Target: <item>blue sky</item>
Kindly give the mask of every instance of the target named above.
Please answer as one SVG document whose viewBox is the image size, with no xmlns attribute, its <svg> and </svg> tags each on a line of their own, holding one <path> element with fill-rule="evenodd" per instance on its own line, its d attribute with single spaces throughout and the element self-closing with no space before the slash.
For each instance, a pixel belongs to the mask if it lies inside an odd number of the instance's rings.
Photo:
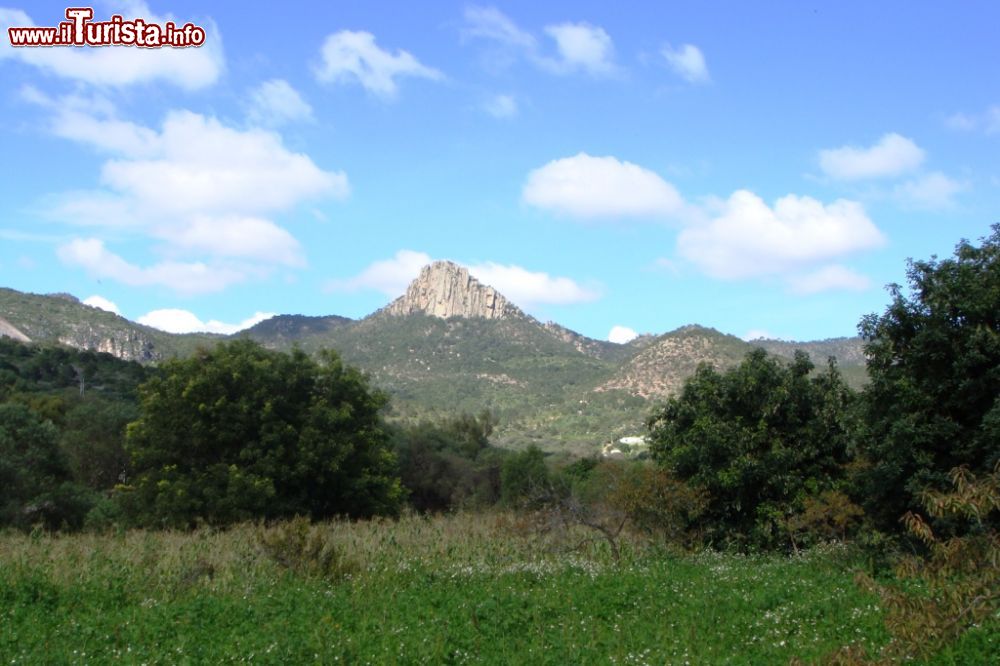
<svg viewBox="0 0 1000 666">
<path fill-rule="evenodd" d="M 8 25 L 56 25 L 67 6 L 37 1 L 0 9 L 0 285 L 40 293 L 66 291 L 165 329 L 226 331 L 268 313 L 366 315 L 400 294 L 422 264 L 433 259 L 457 260 L 533 314 L 601 339 L 614 327 L 657 334 L 693 322 L 738 335 L 812 339 L 854 334 L 859 317 L 886 305 L 885 284 L 905 281 L 905 259 L 949 255 L 959 239 L 985 236 L 1000 207 L 1000 47 L 995 34 L 1000 12 L 995 3 L 847 2 L 498 3 L 282 2 L 263 14 L 245 3 L 96 3 L 95 20 L 113 15 L 203 25 L 208 39 L 202 48 L 145 50 L 132 47 L 12 49 L 5 38 Z"/>
</svg>

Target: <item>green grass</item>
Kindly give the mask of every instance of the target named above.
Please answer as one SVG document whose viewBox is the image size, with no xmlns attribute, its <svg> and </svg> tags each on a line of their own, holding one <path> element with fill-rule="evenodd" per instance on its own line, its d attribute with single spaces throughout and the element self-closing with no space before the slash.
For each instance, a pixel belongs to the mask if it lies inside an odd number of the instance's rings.
<svg viewBox="0 0 1000 666">
<path fill-rule="evenodd" d="M 887 640 L 875 598 L 857 591 L 842 549 L 817 550 L 796 558 L 720 554 L 674 555 L 649 549 L 637 541 L 625 543 L 623 562 L 615 566 L 599 543 L 569 553 L 531 531 L 513 515 L 463 515 L 430 519 L 407 517 L 398 522 L 331 523 L 315 530 L 354 562 L 353 573 L 335 580 L 295 573 L 263 554 L 256 528 L 245 525 L 225 532 L 132 532 L 119 535 L 33 536 L 0 535 L 0 663 L 99 663 L 116 660 L 132 663 L 432 663 L 643 664 L 682 663 L 784 664 L 794 657 L 812 660 L 849 641 L 876 647 Z M 997 632 L 980 631 L 945 655 L 943 663 L 986 663 L 998 646 Z"/>
<path fill-rule="evenodd" d="M 878 621 L 869 599 L 857 594 L 841 572 L 839 586 L 830 586 L 830 567 L 815 561 L 760 560 L 710 555 L 693 558 L 654 557 L 633 551 L 625 564 L 615 568 L 600 551 L 557 556 L 530 535 L 521 535 L 504 516 L 486 521 L 464 518 L 425 521 L 413 517 L 398 524 L 336 524 L 325 528 L 331 538 L 363 565 L 351 578 L 335 582 L 292 575 L 262 556 L 251 527 L 220 533 L 134 533 L 119 537 L 6 538 L 3 548 L 1 650 L 5 661 L 88 661 L 119 657 L 149 662 L 246 660 L 285 661 L 461 662 L 466 661 L 509 662 L 514 658 L 540 663 L 703 661 L 784 660 L 793 655 L 833 646 L 843 633 L 860 628 L 864 637 L 878 639 Z M 210 566 L 215 575 L 197 575 Z"/>
</svg>

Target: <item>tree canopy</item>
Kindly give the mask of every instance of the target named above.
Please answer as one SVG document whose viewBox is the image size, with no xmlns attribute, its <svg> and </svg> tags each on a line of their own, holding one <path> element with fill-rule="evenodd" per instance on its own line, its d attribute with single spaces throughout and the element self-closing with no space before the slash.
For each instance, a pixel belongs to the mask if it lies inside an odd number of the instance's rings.
<svg viewBox="0 0 1000 666">
<path fill-rule="evenodd" d="M 679 478 L 707 491 L 710 500 L 703 516 L 710 539 L 774 545 L 782 517 L 799 508 L 803 499 L 829 488 L 843 475 L 843 465 L 847 461 L 850 437 L 848 409 L 853 394 L 844 383 L 832 361 L 826 371 L 811 376 L 814 366 L 806 355 L 798 351 L 792 363 L 786 365 L 759 349 L 750 352 L 741 364 L 723 373 L 704 363 L 685 384 L 680 394 L 669 399 L 664 407 L 649 419 L 649 441 L 652 458 Z"/>
<path fill-rule="evenodd" d="M 397 512 L 403 492 L 396 474 L 396 463 L 379 413 L 387 398 L 371 388 L 358 370 L 344 365 L 333 351 L 322 351 L 316 361 L 298 349 L 289 353 L 268 351 L 251 341 L 226 342 L 187 359 L 166 362 L 160 373 L 139 388 L 141 417 L 128 426 L 126 445 L 132 458 L 134 478 L 124 489 L 123 501 L 134 519 L 141 524 L 191 525 L 199 520 L 218 525 L 253 518 L 276 518 L 302 514 L 318 519 L 339 515 L 360 517 Z"/>
<path fill-rule="evenodd" d="M 989 473 L 1000 457 L 1000 225 L 993 225 L 992 232 L 978 247 L 966 241 L 959 242 L 951 259 L 908 262 L 908 294 L 898 284 L 890 287 L 892 300 L 884 313 L 867 315 L 858 326 L 866 344 L 870 382 L 864 393 L 864 429 L 860 441 L 870 466 L 863 479 L 868 512 L 888 527 L 906 511 L 918 508 L 920 492 L 926 488 L 947 489 L 949 471 L 962 465 L 977 473 Z"/>
</svg>

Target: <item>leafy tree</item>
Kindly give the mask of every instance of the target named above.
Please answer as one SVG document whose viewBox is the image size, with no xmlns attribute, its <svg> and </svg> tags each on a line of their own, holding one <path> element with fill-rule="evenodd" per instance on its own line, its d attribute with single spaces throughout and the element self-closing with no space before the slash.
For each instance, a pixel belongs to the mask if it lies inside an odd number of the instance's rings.
<svg viewBox="0 0 1000 666">
<path fill-rule="evenodd" d="M 397 429 L 393 439 L 399 462 L 400 475 L 404 486 L 409 492 L 409 501 L 418 511 L 443 511 L 470 504 L 482 505 L 495 503 L 499 497 L 500 485 L 500 451 L 491 447 L 489 441 L 496 418 L 487 410 L 477 417 L 466 414 L 437 424 L 428 422 Z"/>
<path fill-rule="evenodd" d="M 992 234 L 977 247 L 963 240 L 956 248 L 953 259 L 908 262 L 909 294 L 898 285 L 891 286 L 892 301 L 882 315 L 868 314 L 858 326 L 866 344 L 870 382 L 863 395 L 865 429 L 860 443 L 871 467 L 860 478 L 867 511 L 884 527 L 894 527 L 903 512 L 917 509 L 922 488 L 947 489 L 949 470 L 964 465 L 974 473 L 988 473 L 1000 458 L 1000 253 L 1000 225 L 994 225 Z"/>
<path fill-rule="evenodd" d="M 66 413 L 60 439 L 60 446 L 75 480 L 81 484 L 97 491 L 106 491 L 125 481 L 130 459 L 124 447 L 125 430 L 128 423 L 139 416 L 137 407 L 132 403 L 120 401 L 110 401 L 89 397 L 74 406 Z"/>
<path fill-rule="evenodd" d="M 676 477 L 708 492 L 708 507 L 703 515 L 709 539 L 748 541 L 761 546 L 776 546 L 781 520 L 808 496 L 833 486 L 841 476 L 847 457 L 850 432 L 848 412 L 853 396 L 831 360 L 827 370 L 811 377 L 814 366 L 805 353 L 797 352 L 792 363 L 786 366 L 760 349 L 750 352 L 739 366 L 722 373 L 703 363 L 679 393 L 648 421 L 651 455 Z"/>
<path fill-rule="evenodd" d="M 0 524 L 26 528 L 40 523 L 51 530 L 64 526 L 79 527 L 93 499 L 84 490 L 70 482 L 70 473 L 58 447 L 56 429 L 50 421 L 44 420 L 22 404 L 0 404 Z"/>
<path fill-rule="evenodd" d="M 532 502 L 533 496 L 543 491 L 549 485 L 550 477 L 544 458 L 544 453 L 534 444 L 525 449 L 510 456 L 504 460 L 501 470 L 501 499 L 503 503 L 509 506 Z"/>
<path fill-rule="evenodd" d="M 139 387 L 141 417 L 128 427 L 126 444 L 134 466 L 134 478 L 122 498 L 137 523 L 189 526 L 201 519 L 215 525 L 253 518 L 276 518 L 304 514 L 318 519 L 336 515 L 365 516 L 396 513 L 403 493 L 395 472 L 395 460 L 379 413 L 386 401 L 385 395 L 371 389 L 358 370 L 343 365 L 335 352 L 322 351 L 317 362 L 298 349 L 290 353 L 271 352 L 250 341 L 242 340 L 199 351 L 193 358 L 165 362 L 161 373 Z"/>
</svg>

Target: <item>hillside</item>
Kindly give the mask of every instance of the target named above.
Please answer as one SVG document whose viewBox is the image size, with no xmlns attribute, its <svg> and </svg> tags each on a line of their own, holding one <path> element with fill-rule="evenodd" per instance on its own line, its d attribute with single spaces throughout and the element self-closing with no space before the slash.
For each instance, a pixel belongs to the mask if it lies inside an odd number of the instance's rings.
<svg viewBox="0 0 1000 666">
<path fill-rule="evenodd" d="M 498 416 L 497 444 L 518 448 L 533 443 L 547 450 L 595 451 L 603 443 L 642 432 L 644 421 L 656 402 L 678 390 L 701 362 L 724 368 L 738 363 L 756 345 L 789 359 L 797 348 L 807 352 L 819 366 L 831 355 L 837 357 L 847 379 L 857 387 L 865 380 L 860 339 L 847 338 L 801 343 L 767 340 L 750 342 L 693 324 L 659 336 L 642 336 L 624 345 L 589 338 L 552 322 L 542 323 L 528 315 L 491 286 L 480 283 L 463 268 L 447 261 L 426 266 L 401 297 L 360 321 L 338 316 L 278 315 L 237 334 L 279 351 L 296 346 L 312 354 L 323 347 L 337 350 L 345 360 L 369 373 L 375 385 L 392 394 L 389 418 L 411 420 L 492 409 Z M 0 288 L 0 336 L 110 353 L 119 358 L 149 363 L 189 354 L 200 345 L 210 345 L 228 337 L 208 334 L 175 335 L 137 324 L 117 315 L 87 306 L 68 295 L 33 295 Z"/>
</svg>

